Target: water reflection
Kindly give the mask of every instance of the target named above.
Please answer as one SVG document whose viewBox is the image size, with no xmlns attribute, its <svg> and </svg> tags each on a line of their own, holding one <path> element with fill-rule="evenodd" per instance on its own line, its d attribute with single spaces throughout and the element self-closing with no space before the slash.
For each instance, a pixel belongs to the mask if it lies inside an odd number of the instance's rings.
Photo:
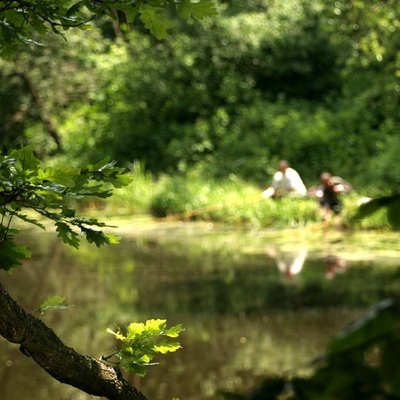
<svg viewBox="0 0 400 400">
<path fill-rule="evenodd" d="M 160 365 L 150 368 L 147 377 L 140 379 L 130 378 L 150 400 L 178 397 L 190 400 L 219 400 L 216 391 L 220 388 L 242 391 L 251 388 L 262 375 L 278 374 L 298 366 L 318 355 L 334 332 L 359 316 L 362 310 L 382 296 L 400 291 L 393 277 L 397 269 L 382 269 L 369 262 L 353 262 L 350 269 L 347 261 L 330 247 L 323 253 L 315 254 L 311 247 L 296 245 L 295 250 L 271 243 L 267 248 L 265 238 L 247 238 L 243 232 L 235 232 L 236 240 L 226 231 L 191 235 L 150 233 L 137 234 L 124 240 L 121 245 L 93 250 L 93 246 L 85 245 L 78 251 L 62 245 L 54 235 L 31 236 L 36 255 L 11 277 L 3 274 L 0 278 L 13 297 L 29 310 L 35 309 L 42 300 L 56 294 L 65 296 L 76 307 L 60 312 L 49 312 L 43 318 L 67 344 L 82 353 L 94 356 L 108 355 L 114 339 L 104 331 L 115 322 L 119 324 L 151 318 L 166 318 L 171 326 L 182 322 L 186 330 L 182 337 L 183 350 L 160 359 Z M 77 390 L 56 382 L 19 351 L 17 347 L 0 338 L 0 399 L 15 400 L 25 399 L 36 400 L 88 400 L 93 398 Z M 242 252 L 246 240 L 251 241 L 252 251 Z M 287 284 L 288 279 L 299 284 Z M 222 243 L 218 248 L 216 237 Z"/>
<path fill-rule="evenodd" d="M 267 256 L 275 259 L 278 269 L 282 273 L 284 277 L 289 279 L 301 272 L 308 253 L 308 249 L 306 247 L 294 248 L 290 250 L 283 250 L 278 247 L 269 245 L 265 250 Z"/>
<path fill-rule="evenodd" d="M 278 269 L 283 277 L 287 280 L 291 280 L 302 272 L 309 252 L 307 247 L 303 246 L 298 247 L 292 246 L 289 250 L 278 246 L 268 245 L 265 249 L 266 256 L 274 260 Z M 334 278 L 337 274 L 341 274 L 345 272 L 348 266 L 348 261 L 343 258 L 332 254 L 328 254 L 321 259 L 321 265 L 324 269 L 325 278 L 329 280 Z"/>
<path fill-rule="evenodd" d="M 331 255 L 326 256 L 325 261 L 325 277 L 328 279 L 332 279 L 338 274 L 344 273 L 346 270 L 349 262 L 344 259 L 334 255 L 329 254 Z"/>
</svg>

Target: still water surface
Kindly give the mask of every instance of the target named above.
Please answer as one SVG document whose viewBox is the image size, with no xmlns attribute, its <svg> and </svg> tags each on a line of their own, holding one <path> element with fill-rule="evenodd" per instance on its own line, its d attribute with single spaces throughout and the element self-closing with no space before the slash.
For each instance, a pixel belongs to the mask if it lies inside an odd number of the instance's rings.
<svg viewBox="0 0 400 400">
<path fill-rule="evenodd" d="M 197 223 L 180 224 L 126 225 L 119 230 L 123 239 L 120 245 L 101 248 L 83 244 L 79 252 L 61 244 L 54 234 L 37 232 L 27 236 L 35 256 L 10 277 L 2 273 L 0 279 L 13 297 L 28 310 L 34 310 L 43 300 L 56 294 L 66 296 L 66 301 L 75 306 L 67 310 L 47 312 L 42 318 L 67 344 L 82 353 L 97 357 L 110 354 L 114 345 L 113 338 L 105 330 L 117 323 L 144 321 L 149 318 L 166 318 L 169 326 L 182 323 L 186 330 L 179 339 L 184 349 L 159 358 L 160 365 L 150 367 L 145 378 L 126 376 L 150 399 L 212 400 L 221 398 L 216 394 L 219 389 L 246 391 L 267 374 L 280 374 L 290 371 L 296 374 L 308 373 L 303 365 L 322 352 L 333 333 L 362 314 L 365 309 L 379 299 L 399 293 L 398 273 L 400 264 L 397 252 L 398 236 L 389 234 L 374 247 L 377 240 L 338 233 L 311 232 L 304 230 L 274 233 L 227 228 Z M 0 399 L 15 400 L 86 400 L 94 398 L 66 385 L 56 382 L 11 344 L 0 338 Z"/>
</svg>

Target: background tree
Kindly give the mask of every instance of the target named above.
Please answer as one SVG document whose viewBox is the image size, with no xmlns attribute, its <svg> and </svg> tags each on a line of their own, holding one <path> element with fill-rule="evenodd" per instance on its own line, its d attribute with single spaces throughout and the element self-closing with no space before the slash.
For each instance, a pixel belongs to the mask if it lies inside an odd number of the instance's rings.
<svg viewBox="0 0 400 400">
<path fill-rule="evenodd" d="M 399 8 L 396 2 L 368 2 L 327 4 L 319 0 L 307 1 L 299 0 L 271 2 L 264 0 L 237 5 L 221 1 L 219 15 L 201 24 L 171 17 L 173 36 L 167 40 L 158 41 L 147 36 L 144 22 L 136 18 L 133 31 L 128 20 L 118 13 L 117 29 L 101 18 L 94 21 L 92 32 L 66 32 L 74 46 L 70 54 L 63 50 L 66 46 L 59 42 L 42 50 L 36 47 L 33 55 L 20 55 L 22 67 L 42 83 L 37 89 L 48 108 L 42 115 L 54 124 L 65 154 L 60 161 L 82 159 L 93 162 L 99 149 L 126 165 L 138 160 L 155 175 L 182 173 L 192 170 L 207 176 L 226 177 L 231 173 L 263 186 L 282 157 L 289 159 L 297 168 L 309 185 L 316 183 L 319 172 L 329 170 L 348 179 L 361 191 L 382 193 L 389 192 L 399 185 L 399 172 L 394 156 L 399 145 L 398 134 L 398 21 L 392 15 Z M 16 125 L 10 135 L 37 144 L 37 151 L 43 149 L 58 152 L 57 144 L 49 133 L 49 125 L 29 114 L 21 123 L 26 129 Z M 21 98 L 12 115 L 24 110 Z M 9 79 L 12 69 L 4 68 L 4 79 Z M 0 89 L 7 100 L 9 93 L 6 85 Z M 55 72 L 46 76 L 46 72 L 53 64 Z M 56 74 L 61 65 L 64 74 Z M 28 99 L 30 94 L 19 90 Z"/>
</svg>

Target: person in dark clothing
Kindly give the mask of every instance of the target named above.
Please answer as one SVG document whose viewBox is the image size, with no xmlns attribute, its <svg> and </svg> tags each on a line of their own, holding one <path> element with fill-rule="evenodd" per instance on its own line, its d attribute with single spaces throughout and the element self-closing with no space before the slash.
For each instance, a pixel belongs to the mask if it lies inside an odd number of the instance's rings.
<svg viewBox="0 0 400 400">
<path fill-rule="evenodd" d="M 335 177 L 327 172 L 323 172 L 320 176 L 321 188 L 317 192 L 317 197 L 319 197 L 319 205 L 320 203 L 322 217 L 324 221 L 330 221 L 332 217 L 332 214 L 336 216 L 339 215 L 342 209 L 342 203 L 340 198 L 340 194 L 349 192 L 351 189 L 351 185 L 339 177 Z"/>
</svg>

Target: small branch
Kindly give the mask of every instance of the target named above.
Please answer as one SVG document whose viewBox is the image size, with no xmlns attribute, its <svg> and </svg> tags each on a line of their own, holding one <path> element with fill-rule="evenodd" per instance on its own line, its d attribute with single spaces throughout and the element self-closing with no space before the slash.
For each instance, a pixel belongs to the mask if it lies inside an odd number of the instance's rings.
<svg viewBox="0 0 400 400">
<path fill-rule="evenodd" d="M 0 13 L 10 10 L 12 10 L 19 7 L 19 4 L 18 6 L 14 5 L 15 3 L 14 1 L 10 1 L 8 4 L 0 8 Z"/>
</svg>

